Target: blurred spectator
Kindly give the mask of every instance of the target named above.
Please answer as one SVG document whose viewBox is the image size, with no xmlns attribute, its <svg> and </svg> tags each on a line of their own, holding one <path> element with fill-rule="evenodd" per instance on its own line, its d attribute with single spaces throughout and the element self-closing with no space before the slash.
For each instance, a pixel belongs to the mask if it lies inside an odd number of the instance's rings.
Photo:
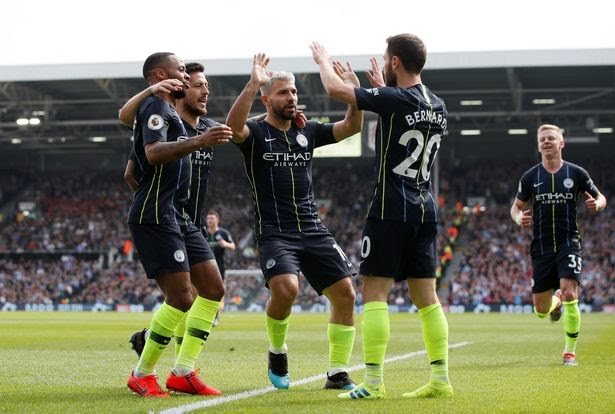
<svg viewBox="0 0 615 414">
<path fill-rule="evenodd" d="M 162 297 L 155 284 L 148 280 L 138 262 L 126 224 L 127 211 L 132 195 L 119 174 L 99 173 L 82 174 L 52 173 L 34 175 L 0 172 L 1 203 L 33 202 L 38 208 L 29 215 L 6 216 L 0 224 L 0 253 L 6 253 L 0 260 L 0 302 L 48 304 L 55 303 L 156 304 Z M 439 201 L 441 220 L 438 237 L 439 274 L 446 282 L 449 304 L 530 304 L 531 263 L 528 259 L 529 235 L 509 220 L 508 209 L 518 184 L 509 178 L 521 175 L 519 162 L 485 161 L 471 167 L 462 164 L 441 171 Z M 236 238 L 238 249 L 228 252 L 227 303 L 245 307 L 252 305 L 264 306 L 267 295 L 261 276 L 237 276 L 231 269 L 260 269 L 252 237 L 252 205 L 247 179 L 232 166 L 216 165 L 212 171 L 207 208 L 217 209 L 224 216 L 225 226 Z M 364 160 L 319 160 L 314 163 L 314 190 L 317 199 L 322 200 L 321 218 L 355 266 L 359 264 L 363 221 L 373 188 L 371 163 Z M 580 216 L 584 250 L 581 302 L 594 305 L 615 304 L 615 208 L 609 206 L 600 216 L 586 215 L 582 206 Z M 615 176 L 608 175 L 610 160 L 577 160 L 590 166 L 589 172 L 608 199 L 615 193 Z M 296 302 L 307 308 L 323 304 L 301 277 L 301 291 Z M 389 304 L 410 305 L 406 284 L 395 284 L 389 296 Z M 479 214 L 462 214 L 469 197 L 482 197 L 486 202 Z M 8 260 L 10 253 L 57 253 L 46 258 L 22 259 Z M 101 257 L 96 260 L 84 260 L 78 255 L 93 252 Z M 355 277 L 357 304 L 361 304 L 360 279 Z M 60 251 L 64 259 L 56 259 Z"/>
</svg>

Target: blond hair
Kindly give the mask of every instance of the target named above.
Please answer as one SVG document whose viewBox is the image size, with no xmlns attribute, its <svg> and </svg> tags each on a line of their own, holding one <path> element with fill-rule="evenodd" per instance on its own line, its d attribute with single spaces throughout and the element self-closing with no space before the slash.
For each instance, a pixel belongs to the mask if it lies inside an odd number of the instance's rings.
<svg viewBox="0 0 615 414">
<path fill-rule="evenodd" d="M 561 140 L 563 137 L 562 129 L 556 125 L 552 124 L 544 124 L 540 126 L 539 127 L 537 131 L 537 137 L 539 137 L 542 131 L 547 130 L 554 130 Z"/>
</svg>

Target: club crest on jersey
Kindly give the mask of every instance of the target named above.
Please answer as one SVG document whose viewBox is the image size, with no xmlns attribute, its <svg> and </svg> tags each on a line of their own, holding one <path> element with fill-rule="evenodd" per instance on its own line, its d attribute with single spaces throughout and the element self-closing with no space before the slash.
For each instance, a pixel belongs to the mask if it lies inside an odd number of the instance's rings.
<svg viewBox="0 0 615 414">
<path fill-rule="evenodd" d="M 297 143 L 301 146 L 305 148 L 308 144 L 308 142 L 307 137 L 300 133 L 296 137 Z"/>
<path fill-rule="evenodd" d="M 275 266 L 276 262 L 274 259 L 269 259 L 268 261 L 267 259 L 266 265 L 265 265 L 267 269 L 270 269 Z"/>
<path fill-rule="evenodd" d="M 568 189 L 572 188 L 574 185 L 574 181 L 570 178 L 566 178 L 563 182 L 564 187 Z"/>
<path fill-rule="evenodd" d="M 163 119 L 160 115 L 156 114 L 152 114 L 148 120 L 147 124 L 149 129 L 153 130 L 157 130 L 161 129 L 164 125 L 164 123 Z"/>
<path fill-rule="evenodd" d="M 176 250 L 174 253 L 174 259 L 178 262 L 184 262 L 185 258 L 185 255 L 183 251 L 181 250 Z"/>
</svg>

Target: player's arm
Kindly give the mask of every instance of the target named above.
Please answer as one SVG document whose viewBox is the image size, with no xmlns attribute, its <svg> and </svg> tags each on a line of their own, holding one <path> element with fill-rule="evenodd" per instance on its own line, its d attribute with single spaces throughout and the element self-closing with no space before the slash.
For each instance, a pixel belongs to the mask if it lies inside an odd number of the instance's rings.
<svg viewBox="0 0 615 414">
<path fill-rule="evenodd" d="M 532 223 L 531 209 L 526 209 L 528 203 L 516 198 L 515 199 L 511 207 L 510 214 L 513 221 L 518 225 L 524 227 L 531 227 Z"/>
<path fill-rule="evenodd" d="M 336 72 L 334 65 L 331 61 L 328 53 L 324 47 L 317 42 L 313 42 L 310 46 L 314 60 L 319 67 L 320 71 L 321 80 L 328 95 L 337 100 L 353 106 L 357 106 L 356 96 L 354 90 L 355 86 L 349 83 L 346 83 Z"/>
<path fill-rule="evenodd" d="M 363 121 L 363 111 L 359 110 L 354 106 L 349 105 L 344 119 L 340 121 L 334 123 L 333 128 L 333 133 L 334 137 L 337 142 L 341 141 L 360 132 L 362 127 Z"/>
<path fill-rule="evenodd" d="M 269 58 L 264 54 L 261 53 L 254 55 L 251 76 L 248 82 L 232 106 L 227 116 L 226 123 L 231 129 L 233 134 L 233 142 L 238 143 L 245 141 L 249 134 L 249 129 L 246 125 L 254 100 L 259 92 L 260 87 L 266 83 L 269 78 L 267 71 L 267 66 L 269 62 Z"/>
<path fill-rule="evenodd" d="M 124 174 L 124 179 L 132 191 L 136 193 L 138 185 L 136 178 L 135 171 L 135 165 L 132 159 L 129 159 L 127 162 Z"/>
<path fill-rule="evenodd" d="M 178 79 L 167 79 L 149 86 L 129 99 L 119 111 L 118 117 L 121 123 L 127 126 L 132 127 L 139 108 L 143 101 L 149 96 L 158 95 L 180 90 L 183 88 L 183 84 Z"/>
<path fill-rule="evenodd" d="M 229 238 L 231 240 L 226 240 L 225 238 L 221 238 L 220 241 L 220 245 L 222 248 L 227 249 L 233 251 L 236 249 L 236 246 L 233 240 Z"/>
<path fill-rule="evenodd" d="M 232 130 L 226 125 L 222 124 L 209 128 L 203 133 L 192 138 L 176 141 L 155 141 L 145 145 L 145 153 L 149 163 L 152 165 L 157 165 L 169 162 L 175 161 L 203 147 L 209 147 L 221 144 L 228 143 L 232 136 Z"/>
<path fill-rule="evenodd" d="M 606 199 L 604 195 L 600 192 L 596 186 L 586 170 L 580 167 L 578 182 L 580 182 L 580 186 L 579 191 L 584 193 L 585 197 L 585 203 L 588 211 L 594 213 L 599 212 L 605 209 L 606 205 Z"/>
<path fill-rule="evenodd" d="M 262 114 L 253 116 L 249 118 L 248 117 L 248 121 L 253 121 L 257 122 L 265 120 L 265 119 L 267 115 L 268 114 L 264 113 Z"/>
<path fill-rule="evenodd" d="M 342 121 L 334 122 L 333 130 L 333 134 L 336 141 L 340 141 L 353 135 L 361 131 L 363 120 L 363 111 L 361 111 L 354 105 L 349 104 L 345 117 Z M 345 68 L 341 63 L 336 61 L 332 63 L 336 76 L 348 85 L 352 85 L 354 94 L 354 87 L 359 87 L 360 85 L 359 79 L 353 71 L 349 62 Z"/>
</svg>

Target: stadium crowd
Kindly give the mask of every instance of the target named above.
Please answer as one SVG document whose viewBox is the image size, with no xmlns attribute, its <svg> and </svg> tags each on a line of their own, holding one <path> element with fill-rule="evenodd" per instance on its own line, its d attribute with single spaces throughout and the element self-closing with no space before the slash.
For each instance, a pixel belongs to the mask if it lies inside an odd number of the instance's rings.
<svg viewBox="0 0 615 414">
<path fill-rule="evenodd" d="M 153 307 L 162 297 L 154 282 L 147 279 L 132 247 L 126 223 L 126 212 L 132 195 L 119 174 L 99 173 L 79 175 L 60 173 L 32 176 L 5 173 L 0 177 L 5 203 L 32 202 L 32 211 L 20 211 L 0 222 L 0 303 L 67 303 L 142 304 Z M 511 222 L 508 211 L 517 183 L 510 180 L 510 176 L 520 176 L 524 167 L 516 162 L 482 162 L 480 168 L 460 165 L 449 170 L 443 169 L 440 182 L 442 223 L 438 238 L 441 277 L 447 277 L 448 293 L 441 294 L 443 301 L 453 305 L 502 304 L 531 304 L 529 246 L 530 234 Z M 238 246 L 236 251 L 227 253 L 226 303 L 242 308 L 263 306 L 267 296 L 262 280 L 252 229 L 252 204 L 248 185 L 242 171 L 221 164 L 214 166 L 208 189 L 208 207 L 218 211 L 222 219 L 221 226 L 230 231 Z M 360 262 L 361 232 L 372 186 L 373 174 L 370 164 L 364 162 L 358 166 L 343 160 L 314 163 L 315 192 L 321 218 L 355 266 Z M 598 216 L 581 215 L 585 255 L 581 302 L 594 305 L 615 304 L 615 209 L 609 207 Z M 607 198 L 615 192 L 614 178 L 606 175 L 606 163 L 593 161 L 590 172 Z M 303 281 L 297 304 L 307 309 L 326 305 Z M 388 297 L 391 305 L 410 305 L 405 284 L 396 284 Z M 472 197 L 483 200 L 482 207 L 460 204 Z M 360 279 L 356 277 L 357 303 L 361 304 Z M 239 275 L 232 269 L 253 270 L 249 275 Z"/>
<path fill-rule="evenodd" d="M 49 252 L 105 252 L 114 247 L 119 246 L 129 236 L 125 223 L 130 194 L 126 186 L 115 177 L 101 173 L 76 176 L 70 173 L 34 175 L 29 176 L 18 197 L 18 201 L 31 203 L 34 208 L 26 210 L 18 210 L 12 220 L 7 217 L 0 228 L 0 252 Z"/>
<path fill-rule="evenodd" d="M 529 252 L 532 233 L 516 225 L 510 218 L 510 205 L 516 192 L 518 182 L 512 181 L 507 177 L 519 177 L 533 162 L 524 164 L 513 161 L 486 162 L 481 163 L 482 168 L 474 168 L 471 174 L 463 174 L 462 169 L 452 171 L 450 188 L 463 199 L 480 198 L 484 201 L 481 206 L 469 206 L 463 230 L 464 237 L 463 247 L 458 253 L 458 264 L 451 270 L 449 286 L 448 302 L 452 305 L 463 305 L 473 307 L 480 304 L 507 304 L 524 305 L 532 303 L 531 286 L 531 260 Z M 607 204 L 607 209 L 598 215 L 589 215 L 582 206 L 579 210 L 579 223 L 583 240 L 584 256 L 580 302 L 592 305 L 615 304 L 615 225 L 613 221 L 615 209 Z M 588 166 L 590 174 L 608 200 L 615 192 L 615 180 L 606 174 L 608 162 L 604 160 L 586 160 L 571 161 Z"/>
</svg>

